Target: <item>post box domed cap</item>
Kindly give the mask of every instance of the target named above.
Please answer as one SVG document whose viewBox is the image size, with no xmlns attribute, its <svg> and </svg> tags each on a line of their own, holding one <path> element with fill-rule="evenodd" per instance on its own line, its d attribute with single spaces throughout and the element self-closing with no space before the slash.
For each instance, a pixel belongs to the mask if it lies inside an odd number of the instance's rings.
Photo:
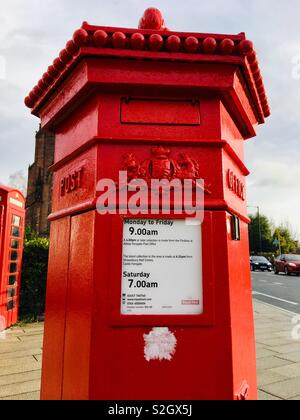
<svg viewBox="0 0 300 420">
<path fill-rule="evenodd" d="M 75 30 L 72 38 L 51 65 L 38 83 L 25 99 L 26 106 L 32 109 L 33 115 L 38 115 L 41 108 L 83 58 L 91 57 L 138 60 L 147 60 L 195 63 L 210 63 L 231 64 L 239 66 L 246 78 L 247 83 L 254 101 L 260 123 L 264 123 L 264 118 L 270 115 L 270 110 L 257 56 L 252 42 L 246 38 L 245 33 L 234 35 L 170 31 L 166 26 L 163 16 L 159 9 L 153 7 L 146 9 L 139 23 L 139 28 L 122 28 L 91 25 L 84 21 L 81 28 Z"/>
<path fill-rule="evenodd" d="M 139 22 L 139 29 L 162 30 L 166 30 L 166 27 L 164 19 L 162 14 L 160 10 L 156 8 L 152 7 L 146 9 L 143 16 L 142 17 Z"/>
</svg>

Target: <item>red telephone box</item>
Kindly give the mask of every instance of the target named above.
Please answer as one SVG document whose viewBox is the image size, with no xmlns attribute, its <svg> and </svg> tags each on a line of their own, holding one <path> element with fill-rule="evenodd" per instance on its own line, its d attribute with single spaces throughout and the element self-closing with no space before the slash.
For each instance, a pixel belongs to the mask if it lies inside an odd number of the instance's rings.
<svg viewBox="0 0 300 420">
<path fill-rule="evenodd" d="M 149 400 L 252 399 L 257 398 L 255 347 L 253 321 L 245 184 L 248 171 L 244 163 L 244 140 L 255 136 L 255 125 L 263 123 L 270 113 L 262 79 L 253 45 L 243 34 L 229 35 L 172 32 L 166 29 L 159 11 L 148 10 L 137 29 L 99 27 L 83 23 L 24 102 L 41 121 L 42 126 L 56 133 L 52 222 L 42 381 L 42 399 L 145 399 Z M 118 182 L 120 171 L 127 171 L 128 181 L 142 179 L 147 187 L 154 179 L 171 181 L 175 179 L 204 179 L 205 207 L 203 223 L 199 226 L 185 225 L 185 213 L 178 215 L 174 196 L 170 215 L 150 213 L 151 202 L 135 215 L 126 212 L 124 196 L 116 198 L 117 214 L 100 215 L 96 208 L 100 196 L 98 180 L 108 179 Z"/>
<path fill-rule="evenodd" d="M 0 185 L 0 322 L 1 329 L 10 327 L 16 323 L 18 318 L 19 295 L 20 287 L 20 281 L 22 262 L 25 215 L 25 199 L 22 193 L 18 190 Z"/>
</svg>

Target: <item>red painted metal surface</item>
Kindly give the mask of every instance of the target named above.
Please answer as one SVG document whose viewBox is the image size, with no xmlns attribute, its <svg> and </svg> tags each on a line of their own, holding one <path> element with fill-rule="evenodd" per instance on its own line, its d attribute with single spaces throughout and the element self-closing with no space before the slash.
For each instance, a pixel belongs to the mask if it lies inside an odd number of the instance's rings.
<svg viewBox="0 0 300 420">
<path fill-rule="evenodd" d="M 23 242 L 25 218 L 25 199 L 22 193 L 18 190 L 0 185 L 0 315 L 1 327 L 7 328 L 13 325 L 17 322 L 19 301 L 23 248 Z"/>
<path fill-rule="evenodd" d="M 158 100 L 140 99 L 130 99 L 124 98 L 121 104 L 121 123 L 152 125 L 165 125 L 169 126 L 172 125 L 176 126 L 177 125 L 181 126 L 200 125 L 200 111 L 199 102 L 191 101 Z"/>
<path fill-rule="evenodd" d="M 244 34 L 228 35 L 184 33 L 167 31 L 160 14 L 148 11 L 140 23 L 140 29 L 96 27 L 85 23 L 68 43 L 66 48 L 38 85 L 42 91 L 34 90 L 25 101 L 41 119 L 42 125 L 56 133 L 53 200 L 52 222 L 43 365 L 42 399 L 256 399 L 255 353 L 248 241 L 245 180 L 249 173 L 244 163 L 244 140 L 255 135 L 255 126 L 263 122 L 269 111 L 252 43 L 246 40 Z M 120 310 L 121 295 L 122 215 L 101 216 L 96 211 L 97 181 L 106 178 L 118 181 L 119 170 L 128 169 L 130 180 L 140 176 L 148 182 L 154 176 L 173 179 L 175 166 L 179 177 L 201 178 L 205 179 L 205 218 L 202 226 L 203 244 L 202 257 L 203 264 L 204 314 L 189 316 L 123 316 Z M 169 327 L 177 338 L 178 346 L 172 361 L 145 361 L 143 334 L 148 334 L 152 327 Z M 233 240 L 233 216 L 240 220 L 240 240 Z M 167 218 L 178 218 L 172 214 Z"/>
</svg>

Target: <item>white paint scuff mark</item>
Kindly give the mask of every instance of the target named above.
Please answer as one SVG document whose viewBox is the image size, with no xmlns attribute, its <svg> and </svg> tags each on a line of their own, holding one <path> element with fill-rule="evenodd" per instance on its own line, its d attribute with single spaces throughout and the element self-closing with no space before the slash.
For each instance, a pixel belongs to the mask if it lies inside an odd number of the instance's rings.
<svg viewBox="0 0 300 420">
<path fill-rule="evenodd" d="M 167 328 L 153 328 L 149 334 L 144 334 L 145 346 L 144 351 L 145 359 L 149 362 L 152 360 L 166 360 L 171 361 L 174 355 L 176 350 L 177 340 L 174 334 Z"/>
</svg>

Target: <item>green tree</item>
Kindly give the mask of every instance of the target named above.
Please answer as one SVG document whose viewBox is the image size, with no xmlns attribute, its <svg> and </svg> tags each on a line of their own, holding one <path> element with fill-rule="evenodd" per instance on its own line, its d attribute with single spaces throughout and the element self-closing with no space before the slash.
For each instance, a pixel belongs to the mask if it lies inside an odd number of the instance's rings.
<svg viewBox="0 0 300 420">
<path fill-rule="evenodd" d="M 272 224 L 268 217 L 262 214 L 250 215 L 251 223 L 249 226 L 249 232 L 250 250 L 252 254 L 258 254 L 263 253 L 272 252 L 274 248 L 273 242 L 272 231 Z"/>
<path fill-rule="evenodd" d="M 45 305 L 47 270 L 48 263 L 49 243 L 48 239 L 40 236 L 30 228 L 26 228 L 25 232 L 24 249 L 21 284 L 20 299 L 20 317 L 35 321 L 38 317 L 44 313 Z"/>
<path fill-rule="evenodd" d="M 297 242 L 293 237 L 293 235 L 289 227 L 285 226 L 280 226 L 275 229 L 273 236 L 273 243 L 275 239 L 280 241 L 281 253 L 284 254 L 295 253 L 297 249 Z M 278 252 L 279 254 L 279 246 L 277 246 Z"/>
</svg>

